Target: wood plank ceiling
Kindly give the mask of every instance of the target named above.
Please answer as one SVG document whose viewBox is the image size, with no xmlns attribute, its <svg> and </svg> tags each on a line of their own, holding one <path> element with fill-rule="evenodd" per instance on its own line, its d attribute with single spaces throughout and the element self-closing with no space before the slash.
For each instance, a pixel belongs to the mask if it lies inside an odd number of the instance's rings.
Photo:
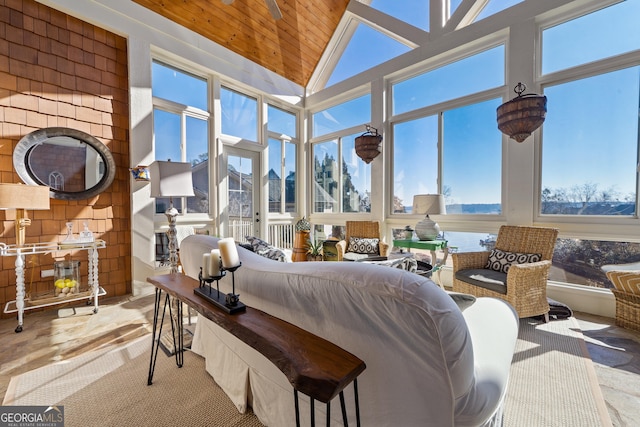
<svg viewBox="0 0 640 427">
<path fill-rule="evenodd" d="M 264 0 L 235 0 L 231 5 L 226 5 L 220 0 L 133 0 L 137 3 L 171 20 L 300 85 L 306 87 L 326 47 L 347 7 L 349 0 L 276 0 L 284 18 L 276 20 L 272 17 Z"/>
</svg>

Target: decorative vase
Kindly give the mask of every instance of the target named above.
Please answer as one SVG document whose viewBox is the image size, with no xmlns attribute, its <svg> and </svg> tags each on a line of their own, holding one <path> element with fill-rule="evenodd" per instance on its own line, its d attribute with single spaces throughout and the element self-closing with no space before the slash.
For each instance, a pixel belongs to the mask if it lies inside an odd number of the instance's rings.
<svg viewBox="0 0 640 427">
<path fill-rule="evenodd" d="M 294 245 L 292 255 L 292 261 L 295 262 L 307 261 L 307 254 L 309 242 L 310 241 L 309 236 L 310 232 L 306 230 L 300 230 L 296 232 L 294 238 Z"/>
</svg>

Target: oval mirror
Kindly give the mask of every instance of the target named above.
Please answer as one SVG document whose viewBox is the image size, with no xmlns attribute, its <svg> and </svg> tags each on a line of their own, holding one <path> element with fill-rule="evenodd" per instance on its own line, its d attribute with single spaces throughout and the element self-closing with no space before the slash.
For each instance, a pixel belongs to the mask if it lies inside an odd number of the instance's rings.
<svg viewBox="0 0 640 427">
<path fill-rule="evenodd" d="M 94 137 L 82 131 L 61 127 L 39 129 L 23 137 L 18 143 L 13 154 L 13 164 L 19 176 L 26 184 L 35 185 L 44 185 L 50 187 L 50 197 L 65 200 L 78 200 L 90 198 L 104 191 L 112 182 L 115 176 L 115 162 L 111 153 L 106 146 Z"/>
</svg>

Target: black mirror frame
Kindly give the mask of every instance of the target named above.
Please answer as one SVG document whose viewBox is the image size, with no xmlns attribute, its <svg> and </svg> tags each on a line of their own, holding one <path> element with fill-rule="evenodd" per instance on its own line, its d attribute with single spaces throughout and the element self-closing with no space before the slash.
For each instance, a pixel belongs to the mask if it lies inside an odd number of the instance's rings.
<svg viewBox="0 0 640 427">
<path fill-rule="evenodd" d="M 101 193 L 109 187 L 114 180 L 116 170 L 115 161 L 111 153 L 105 145 L 93 136 L 79 130 L 63 127 L 50 127 L 31 132 L 20 139 L 13 153 L 13 164 L 16 171 L 24 183 L 31 185 L 49 185 L 36 179 L 27 164 L 27 159 L 32 148 L 51 138 L 64 136 L 74 138 L 87 144 L 97 151 L 104 161 L 105 167 L 105 172 L 103 176 L 95 186 L 80 192 L 68 192 L 50 189 L 50 198 L 65 200 L 81 200 L 90 198 Z"/>
</svg>

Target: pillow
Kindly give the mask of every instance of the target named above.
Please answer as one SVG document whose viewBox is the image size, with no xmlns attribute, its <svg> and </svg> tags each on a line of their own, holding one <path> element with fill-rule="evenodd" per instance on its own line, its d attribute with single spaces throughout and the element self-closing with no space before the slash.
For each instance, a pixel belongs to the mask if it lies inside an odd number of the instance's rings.
<svg viewBox="0 0 640 427">
<path fill-rule="evenodd" d="M 541 260 L 541 254 L 516 253 L 504 251 L 497 249 L 493 249 L 485 266 L 485 268 L 504 273 L 508 273 L 509 267 L 513 264 L 520 264 L 537 262 Z"/>
<path fill-rule="evenodd" d="M 463 311 L 470 306 L 476 301 L 476 297 L 474 295 L 462 293 L 447 291 L 447 293 L 453 300 L 457 304 L 461 311 Z"/>
<path fill-rule="evenodd" d="M 350 237 L 347 252 L 353 252 L 363 254 L 379 254 L 379 250 L 378 248 L 379 242 L 379 238 L 364 238 Z"/>
<path fill-rule="evenodd" d="M 239 243 L 239 246 L 248 250 L 252 252 L 254 251 L 253 246 L 251 244 L 247 243 Z"/>
<path fill-rule="evenodd" d="M 282 250 L 271 245 L 265 241 L 257 237 L 253 236 L 246 236 L 246 238 L 249 242 L 255 253 L 262 256 L 276 261 L 284 262 L 288 261 L 286 255 Z"/>
</svg>

